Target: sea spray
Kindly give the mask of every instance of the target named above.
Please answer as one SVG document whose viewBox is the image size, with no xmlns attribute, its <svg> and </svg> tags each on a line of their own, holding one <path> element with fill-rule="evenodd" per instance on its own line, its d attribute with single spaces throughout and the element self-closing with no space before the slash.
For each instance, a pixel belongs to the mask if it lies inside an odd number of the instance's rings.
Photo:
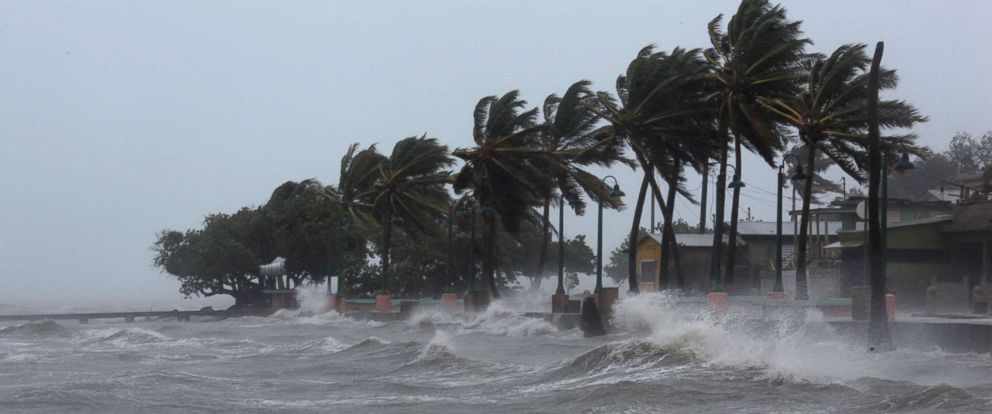
<svg viewBox="0 0 992 414">
<path fill-rule="evenodd" d="M 647 293 L 625 298 L 616 304 L 613 322 L 619 327 L 632 333 L 633 337 L 611 346 L 616 353 L 644 343 L 670 354 L 683 354 L 699 360 L 704 366 L 744 371 L 759 370 L 769 379 L 791 381 L 809 381 L 821 383 L 842 383 L 864 377 L 911 381 L 926 384 L 938 384 L 949 381 L 956 384 L 974 384 L 983 381 L 959 376 L 955 378 L 918 367 L 930 366 L 929 362 L 949 358 L 948 354 L 937 351 L 927 352 L 904 349 L 882 354 L 868 352 L 862 344 L 840 335 L 826 322 L 820 312 L 813 310 L 801 314 L 773 313 L 760 320 L 745 312 L 714 315 L 707 307 L 689 304 L 679 304 L 676 296 L 664 293 Z"/>
<path fill-rule="evenodd" d="M 477 313 L 453 313 L 437 310 L 426 310 L 418 311 L 408 319 L 407 323 L 412 326 L 417 326 L 423 328 L 433 328 L 442 327 L 454 329 L 456 335 L 472 333 L 480 333 L 492 335 L 521 337 L 541 335 L 557 332 L 557 328 L 542 319 L 527 317 L 515 306 L 520 306 L 521 302 L 507 301 L 501 299 L 492 302 L 485 311 Z"/>
<path fill-rule="evenodd" d="M 442 357 L 453 356 L 452 338 L 444 330 L 437 330 L 431 339 L 422 349 L 419 356 L 417 357 L 417 361 L 421 361 L 430 360 Z"/>
<path fill-rule="evenodd" d="M 330 308 L 326 287 L 324 283 L 318 283 L 314 284 L 309 284 L 297 287 L 294 291 L 300 314 L 307 314 L 314 315 L 326 313 Z"/>
</svg>

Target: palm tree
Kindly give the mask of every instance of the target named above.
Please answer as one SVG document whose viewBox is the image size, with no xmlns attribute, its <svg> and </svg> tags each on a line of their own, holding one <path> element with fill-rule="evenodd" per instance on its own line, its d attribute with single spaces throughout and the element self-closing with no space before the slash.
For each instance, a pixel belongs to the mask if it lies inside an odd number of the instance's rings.
<svg viewBox="0 0 992 414">
<path fill-rule="evenodd" d="M 629 283 L 631 291 L 638 292 L 636 254 L 637 238 L 647 189 L 650 185 L 663 210 L 668 211 L 654 176 L 657 171 L 675 188 L 686 197 L 692 199 L 681 178 L 683 166 L 700 166 L 716 149 L 703 132 L 712 124 L 712 109 L 703 101 L 707 92 L 705 76 L 707 69 L 699 50 L 674 49 L 671 53 L 655 52 L 652 45 L 642 49 L 628 66 L 626 74 L 617 79 L 617 100 L 606 92 L 597 92 L 593 108 L 600 116 L 611 124 L 612 134 L 604 136 L 598 145 L 625 145 L 631 148 L 644 173 L 636 204 L 629 239 Z M 670 219 L 666 219 L 665 234 L 674 237 Z"/>
<path fill-rule="evenodd" d="M 552 195 L 552 183 L 546 172 L 555 164 L 549 153 L 540 148 L 539 135 L 543 126 L 536 125 L 537 109 L 523 110 L 527 102 L 519 98 L 519 91 L 513 90 L 500 97 L 490 96 L 482 98 L 475 107 L 473 133 L 474 147 L 456 149 L 453 154 L 466 162 L 454 179 L 454 191 L 459 194 L 467 193 L 482 209 L 482 224 L 484 241 L 483 272 L 488 281 L 489 289 L 494 297 L 499 297 L 495 276 L 495 249 L 499 224 L 511 234 L 516 234 L 525 219 L 536 219 L 533 208 L 541 205 Z"/>
<path fill-rule="evenodd" d="M 802 93 L 792 98 L 762 98 L 760 102 L 797 129 L 806 149 L 806 176 L 814 177 L 816 156 L 821 152 L 853 178 L 862 183 L 866 178 L 868 145 L 867 136 L 868 69 L 871 63 L 863 44 L 842 45 L 828 57 L 812 55 L 804 65 L 810 68 Z M 806 180 L 802 193 L 803 202 L 799 233 L 796 269 L 796 299 L 808 299 L 806 258 L 809 216 L 814 180 Z M 899 100 L 879 101 L 878 121 L 881 128 L 910 128 L 917 123 L 927 121 L 914 106 Z M 897 158 L 893 155 L 903 152 L 923 154 L 924 150 L 914 144 L 915 134 L 899 134 L 882 137 L 882 150 L 893 164 Z M 895 71 L 883 69 L 879 72 L 880 89 L 894 89 L 898 81 Z"/>
<path fill-rule="evenodd" d="M 436 234 L 438 221 L 447 214 L 450 203 L 450 197 L 444 186 L 450 182 L 450 173 L 444 169 L 454 164 L 447 148 L 434 138 L 424 136 L 408 137 L 397 142 L 388 158 L 383 158 L 377 167 L 372 185 L 356 195 L 367 208 L 367 215 L 377 222 L 383 231 L 381 292 L 387 292 L 388 285 L 390 256 L 389 251 L 393 225 L 399 225 L 409 236 L 416 237 L 419 233 Z"/>
<path fill-rule="evenodd" d="M 584 103 L 593 96 L 589 89 L 590 81 L 582 80 L 572 84 L 561 98 L 553 93 L 546 98 L 543 107 L 544 124 L 539 137 L 540 147 L 550 155 L 554 166 L 552 173 L 555 187 L 578 215 L 584 214 L 585 203 L 582 199 L 583 192 L 594 202 L 603 201 L 608 208 L 619 209 L 623 206 L 620 200 L 608 197 L 612 189 L 597 177 L 583 168 L 590 165 L 609 167 L 618 162 L 634 167 L 633 161 L 623 156 L 623 145 L 596 145 L 604 130 L 597 125 L 601 118 Z M 552 197 L 543 202 L 542 237 L 535 279 L 535 285 L 542 279 L 551 238 L 550 207 L 556 198 Z"/>
<path fill-rule="evenodd" d="M 800 23 L 786 19 L 785 9 L 780 6 L 771 6 L 767 0 L 743 0 L 736 13 L 729 21 L 725 32 L 720 29 L 722 14 L 709 23 L 708 27 L 712 48 L 705 52 L 717 89 L 713 97 L 718 104 L 718 127 L 720 147 L 716 194 L 716 216 L 714 224 L 713 261 L 710 269 L 715 290 L 723 290 L 720 275 L 726 184 L 727 154 L 731 144 L 730 133 L 734 134 L 735 147 L 743 147 L 760 155 L 769 165 L 774 166 L 776 154 L 784 148 L 785 138 L 775 118 L 758 103 L 759 98 L 785 98 L 797 94 L 803 72 L 798 64 L 804 55 L 804 48 L 811 41 L 801 37 Z M 734 256 L 728 256 L 727 281 L 733 280 Z M 731 222 L 731 247 L 736 237 L 736 222 Z M 737 195 L 731 211 L 738 210 Z M 742 156 L 738 150 L 736 157 Z"/>
</svg>

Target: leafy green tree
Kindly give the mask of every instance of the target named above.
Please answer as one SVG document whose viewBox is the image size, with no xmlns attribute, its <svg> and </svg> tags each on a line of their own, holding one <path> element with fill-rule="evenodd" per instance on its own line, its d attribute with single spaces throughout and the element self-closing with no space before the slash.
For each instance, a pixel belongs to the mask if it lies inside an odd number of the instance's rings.
<svg viewBox="0 0 992 414">
<path fill-rule="evenodd" d="M 455 178 L 454 189 L 458 194 L 466 194 L 480 208 L 484 242 L 483 273 L 488 282 L 488 287 L 494 297 L 499 297 L 495 275 L 496 267 L 495 254 L 498 226 L 513 234 L 518 233 L 522 222 L 528 219 L 539 223 L 533 208 L 541 205 L 552 195 L 552 184 L 546 174 L 553 161 L 548 153 L 540 147 L 539 136 L 542 126 L 536 125 L 537 109 L 522 111 L 527 102 L 519 98 L 519 92 L 514 90 L 500 97 L 490 96 L 482 98 L 475 107 L 473 133 L 474 147 L 456 149 L 453 154 L 464 161 L 464 165 Z"/>
<path fill-rule="evenodd" d="M 743 0 L 724 31 L 720 29 L 722 14 L 709 22 L 708 29 L 712 47 L 704 52 L 712 70 L 712 79 L 716 82 L 715 103 L 718 107 L 719 159 L 719 170 L 716 187 L 716 210 L 711 278 L 716 284 L 715 289 L 721 289 L 720 271 L 726 188 L 727 157 L 733 132 L 737 174 L 741 173 L 741 153 L 742 147 L 758 154 L 771 166 L 776 166 L 775 157 L 784 147 L 785 137 L 777 119 L 758 102 L 762 99 L 788 98 L 797 95 L 804 70 L 798 64 L 804 55 L 804 48 L 812 42 L 801 37 L 800 22 L 787 20 L 785 9 L 780 6 L 771 6 L 767 0 Z M 734 190 L 731 225 L 729 233 L 730 241 L 736 237 L 737 212 L 739 208 L 739 188 Z M 735 245 L 731 243 L 728 247 L 726 273 L 726 281 L 733 284 Z"/>
<path fill-rule="evenodd" d="M 807 80 L 801 93 L 790 97 L 760 97 L 759 102 L 797 129 L 806 149 L 806 177 L 816 177 L 816 155 L 819 150 L 849 175 L 860 182 L 866 180 L 868 171 L 867 106 L 869 89 L 867 71 L 872 61 L 865 52 L 866 45 L 842 45 L 828 57 L 813 55 L 803 65 L 809 68 Z M 809 179 L 804 182 L 802 213 L 800 221 L 796 259 L 796 297 L 799 301 L 808 299 L 806 275 L 807 267 L 806 263 L 809 215 L 814 180 Z M 883 128 L 905 129 L 927 120 L 916 108 L 900 100 L 879 101 L 879 125 Z M 891 134 L 882 139 L 882 149 L 891 165 L 896 163 L 899 153 L 907 152 L 919 155 L 925 154 L 926 150 L 914 144 L 915 134 Z M 880 73 L 880 88 L 895 89 L 898 80 L 894 70 L 883 69 Z"/>
<path fill-rule="evenodd" d="M 948 149 L 943 153 L 948 159 L 956 165 L 958 174 L 975 174 L 979 173 L 992 164 L 992 131 L 988 131 L 979 139 L 977 139 L 967 132 L 958 132 L 955 136 L 951 138 Z"/>
<path fill-rule="evenodd" d="M 182 231 L 163 230 L 152 247 L 155 254 L 153 263 L 163 271 L 176 277 L 180 282 L 180 292 L 187 297 L 202 296 L 229 295 L 235 299 L 235 305 L 241 307 L 255 305 L 261 301 L 261 285 L 257 275 L 258 266 L 267 262 L 267 257 L 260 256 L 263 245 L 252 237 L 251 222 L 259 213 L 259 209 L 244 208 L 232 215 L 222 214 L 208 215 L 204 220 L 202 229 Z"/>
<path fill-rule="evenodd" d="M 890 198 L 918 199 L 932 189 L 943 189 L 949 194 L 960 194 L 960 187 L 947 183 L 954 183 L 959 172 L 958 165 L 950 160 L 945 153 L 938 153 L 916 162 L 915 169 L 899 174 L 892 174 L 888 179 L 888 193 Z"/>
</svg>

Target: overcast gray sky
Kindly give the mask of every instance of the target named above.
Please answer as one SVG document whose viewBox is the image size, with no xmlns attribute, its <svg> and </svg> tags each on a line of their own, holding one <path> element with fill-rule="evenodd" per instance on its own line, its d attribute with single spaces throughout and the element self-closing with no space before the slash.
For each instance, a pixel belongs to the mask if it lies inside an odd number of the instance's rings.
<svg viewBox="0 0 992 414">
<path fill-rule="evenodd" d="M 380 143 L 387 152 L 397 139 L 426 132 L 454 148 L 471 145 L 471 111 L 479 98 L 519 88 L 532 104 L 580 79 L 592 79 L 595 88 L 611 90 L 616 77 L 640 48 L 652 42 L 662 48 L 707 46 L 706 23 L 719 13 L 733 14 L 737 1 L 632 2 L 590 1 L 530 2 L 409 1 L 299 2 L 7 1 L 0 3 L 0 276 L 0 303 L 49 306 L 174 306 L 221 302 L 181 300 L 176 282 L 152 268 L 150 246 L 159 230 L 196 227 L 209 212 L 232 212 L 242 206 L 262 204 L 280 182 L 312 178 L 336 183 L 339 158 L 349 142 Z M 903 83 L 893 94 L 920 107 L 932 120 L 916 129 L 924 143 L 940 151 L 956 131 L 979 133 L 992 128 L 992 54 L 991 1 L 785 1 L 791 19 L 804 20 L 803 29 L 816 43 L 812 50 L 829 52 L 842 43 L 886 41 L 884 65 L 898 69 Z M 744 179 L 748 184 L 742 204 L 760 218 L 774 218 L 774 171 L 752 157 L 746 160 Z M 628 229 L 632 210 L 607 214 L 606 247 L 615 248 Z M 568 221 L 566 234 L 585 233 L 594 241 L 595 213 Z M 622 187 L 633 195 L 639 182 L 632 171 L 616 169 Z M 677 215 L 697 222 L 699 209 L 680 201 Z"/>
</svg>

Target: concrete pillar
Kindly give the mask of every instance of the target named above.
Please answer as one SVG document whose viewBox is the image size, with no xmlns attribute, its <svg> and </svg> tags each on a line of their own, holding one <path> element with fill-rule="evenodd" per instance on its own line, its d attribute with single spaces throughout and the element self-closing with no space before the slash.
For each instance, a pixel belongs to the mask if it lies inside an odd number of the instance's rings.
<svg viewBox="0 0 992 414">
<path fill-rule="evenodd" d="M 392 310 L 391 296 L 387 294 L 377 294 L 375 297 L 375 311 L 380 312 L 391 312 Z"/>
<path fill-rule="evenodd" d="M 327 295 L 327 308 L 332 310 L 336 310 L 337 308 L 337 299 L 336 295 L 332 294 L 328 294 L 330 295 Z"/>
<path fill-rule="evenodd" d="M 603 287 L 599 296 L 597 305 L 599 308 L 601 314 L 607 316 L 612 315 L 614 304 L 619 298 L 619 287 Z"/>
<path fill-rule="evenodd" d="M 926 295 L 926 312 L 929 314 L 937 314 L 937 289 L 935 285 L 932 285 L 927 288 Z"/>
<path fill-rule="evenodd" d="M 708 297 L 709 304 L 712 312 L 717 313 L 724 313 L 728 310 L 729 306 L 729 297 L 728 293 L 724 292 L 710 292 Z"/>
<path fill-rule="evenodd" d="M 896 298 L 894 294 L 885 294 L 885 301 L 887 318 L 890 322 L 895 320 L 896 308 Z"/>
<path fill-rule="evenodd" d="M 569 295 L 565 294 L 554 294 L 551 299 L 552 309 L 552 313 L 566 313 L 569 300 Z"/>
<path fill-rule="evenodd" d="M 482 290 L 473 291 L 467 292 L 464 299 L 465 306 L 465 310 L 471 312 L 487 310 L 490 300 L 489 291 Z"/>
<path fill-rule="evenodd" d="M 988 313 L 989 305 L 989 299 L 984 289 L 980 286 L 975 286 L 972 291 L 972 303 L 973 313 L 978 314 L 984 314 Z"/>
<path fill-rule="evenodd" d="M 458 294 L 451 292 L 441 294 L 442 307 L 445 311 L 452 312 L 457 311 Z"/>
</svg>

